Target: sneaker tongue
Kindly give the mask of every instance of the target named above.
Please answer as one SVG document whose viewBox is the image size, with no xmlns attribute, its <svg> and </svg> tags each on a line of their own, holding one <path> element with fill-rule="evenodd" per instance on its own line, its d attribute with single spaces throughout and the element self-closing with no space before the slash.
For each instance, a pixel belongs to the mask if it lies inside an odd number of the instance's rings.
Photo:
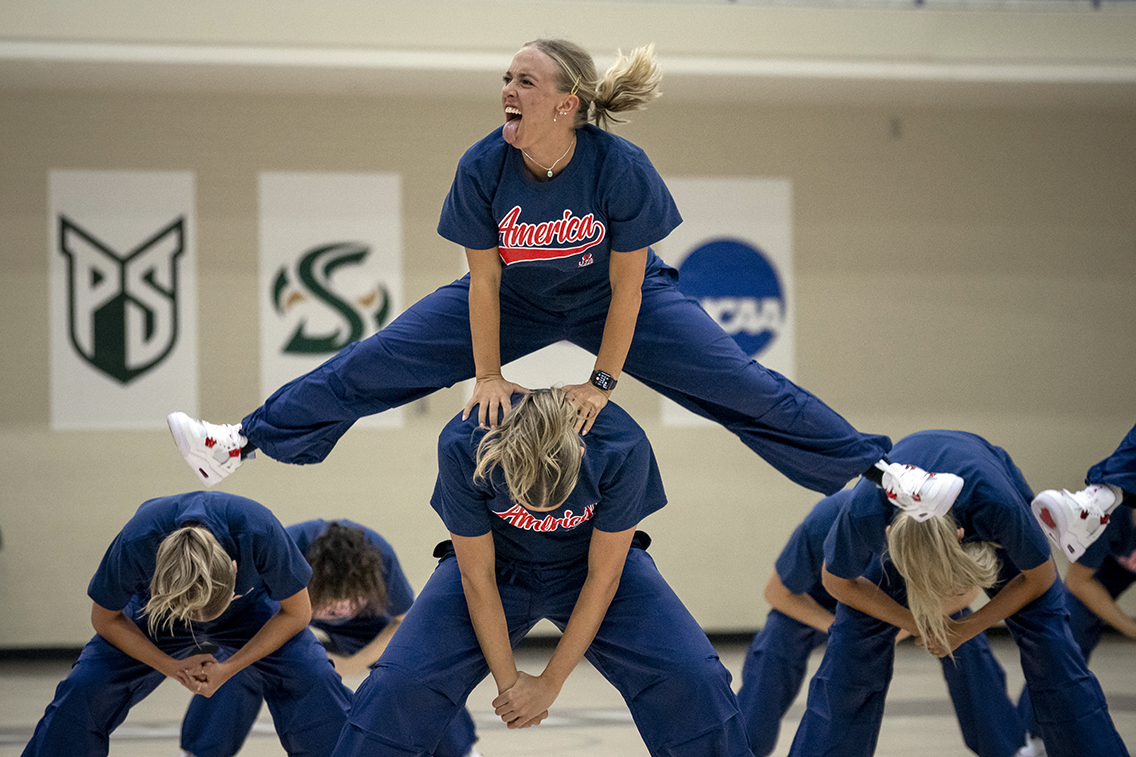
<svg viewBox="0 0 1136 757">
<path fill-rule="evenodd" d="M 504 139 L 508 144 L 513 145 L 516 139 L 521 118 L 516 118 L 505 122 L 502 133 Z"/>
</svg>

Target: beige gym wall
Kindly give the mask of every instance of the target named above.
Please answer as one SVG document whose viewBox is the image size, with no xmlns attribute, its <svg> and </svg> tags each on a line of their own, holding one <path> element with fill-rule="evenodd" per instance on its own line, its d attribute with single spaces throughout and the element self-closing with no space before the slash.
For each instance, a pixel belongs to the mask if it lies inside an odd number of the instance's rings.
<svg viewBox="0 0 1136 757">
<path fill-rule="evenodd" d="M 868 96 L 795 95 L 793 82 L 773 82 L 765 98 L 748 81 L 708 82 L 703 96 L 676 77 L 677 88 L 617 132 L 644 147 L 664 176 L 749 176 L 788 178 L 792 183 L 798 380 L 863 429 L 899 438 L 917 429 L 942 427 L 972 430 L 1009 449 L 1035 488 L 1078 487 L 1088 466 L 1110 452 L 1136 420 L 1136 313 L 1136 99 L 1125 97 L 1018 97 L 1013 87 L 992 88 L 975 97 L 906 84 L 894 99 L 880 86 Z M 403 177 L 404 304 L 462 274 L 461 252 L 434 232 L 442 199 L 463 149 L 500 124 L 499 73 L 461 73 L 462 87 L 371 85 L 364 70 L 344 71 L 351 84 L 322 95 L 266 75 L 265 84 L 226 87 L 215 70 L 204 84 L 175 73 L 122 77 L 62 62 L 0 61 L 0 217 L 0 461 L 0 648 L 77 645 L 91 636 L 86 585 L 109 541 L 143 499 L 198 487 L 165 431 L 52 432 L 49 421 L 47 174 L 52 168 L 190 170 L 196 175 L 200 411 L 208 420 L 234 422 L 258 404 L 257 177 L 261 171 L 384 171 Z M 476 51 L 507 56 L 518 43 L 547 32 L 568 35 L 599 55 L 654 39 L 662 55 L 739 57 L 744 55 L 854 59 L 865 46 L 876 59 L 914 61 L 930 39 L 936 60 L 1135 61 L 1116 35 L 1134 29 L 1132 14 L 1084 20 L 1084 14 L 991 14 L 986 26 L 963 14 L 827 11 L 648 3 L 329 3 L 329 11 L 308 18 L 297 3 L 249 4 L 260 10 L 227 19 L 220 1 L 198 4 L 198 16 L 178 18 L 174 3 L 115 3 L 98 15 L 84 3 L 52 1 L 47 11 L 4 9 L 0 46 L 10 42 L 294 46 Z M 627 378 L 614 395 L 646 428 L 659 458 L 671 505 L 643 523 L 662 572 L 708 631 L 753 630 L 765 619 L 762 590 L 784 540 L 819 496 L 792 485 L 720 428 L 681 430 L 660 426 L 656 394 Z M 413 406 L 402 431 L 354 430 L 321 466 L 289 467 L 261 457 L 221 486 L 265 503 L 286 523 L 312 517 L 347 517 L 373 526 L 394 544 L 416 590 L 430 576 L 430 549 L 446 532 L 430 507 L 436 433 L 463 403 L 459 388 L 438 393 Z"/>
</svg>

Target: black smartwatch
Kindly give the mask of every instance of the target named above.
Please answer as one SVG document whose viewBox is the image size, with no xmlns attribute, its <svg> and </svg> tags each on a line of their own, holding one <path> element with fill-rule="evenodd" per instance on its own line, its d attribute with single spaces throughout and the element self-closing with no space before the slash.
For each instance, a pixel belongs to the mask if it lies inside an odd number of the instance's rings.
<svg viewBox="0 0 1136 757">
<path fill-rule="evenodd" d="M 590 383 L 603 391 L 610 391 L 614 389 L 618 381 L 607 373 L 600 370 L 594 370 L 591 375 Z"/>
</svg>

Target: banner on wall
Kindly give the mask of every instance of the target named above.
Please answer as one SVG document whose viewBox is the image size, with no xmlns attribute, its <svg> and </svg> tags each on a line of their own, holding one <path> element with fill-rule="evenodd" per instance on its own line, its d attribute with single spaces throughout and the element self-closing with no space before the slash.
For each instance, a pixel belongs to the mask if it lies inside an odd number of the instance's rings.
<svg viewBox="0 0 1136 757">
<path fill-rule="evenodd" d="M 670 265 L 678 269 L 680 290 L 697 300 L 747 354 L 792 380 L 794 372 L 794 320 L 791 300 L 793 280 L 791 233 L 791 186 L 789 180 L 746 178 L 717 179 L 685 178 L 666 181 L 685 221 L 654 249 Z M 692 425 L 711 423 L 662 397 L 661 419 L 664 425 Z"/>
<path fill-rule="evenodd" d="M 669 264 L 680 270 L 680 288 L 699 303 L 739 344 L 747 354 L 792 379 L 794 368 L 793 312 L 789 306 L 792 287 L 791 220 L 791 186 L 788 180 L 748 178 L 679 178 L 666 181 L 685 221 L 653 249 Z M 513 362 L 502 369 L 508 379 L 529 388 L 587 381 L 596 357 L 569 342 L 560 342 Z M 711 423 L 661 396 L 661 422 L 675 427 Z M 473 381 L 466 384 L 466 397 L 472 395 Z"/>
<path fill-rule="evenodd" d="M 398 174 L 292 173 L 270 172 L 259 176 L 260 228 L 261 375 L 264 398 L 285 383 L 317 367 L 347 345 L 376 333 L 401 312 L 402 268 L 401 243 L 401 183 Z M 402 427 L 402 409 L 393 409 L 359 421 L 365 426 Z"/>
<path fill-rule="evenodd" d="M 51 170 L 48 176 L 48 193 L 51 353 L 51 419 L 53 429 L 164 428 L 166 415 L 174 409 L 196 414 L 197 389 L 194 173 L 190 172 Z"/>
</svg>

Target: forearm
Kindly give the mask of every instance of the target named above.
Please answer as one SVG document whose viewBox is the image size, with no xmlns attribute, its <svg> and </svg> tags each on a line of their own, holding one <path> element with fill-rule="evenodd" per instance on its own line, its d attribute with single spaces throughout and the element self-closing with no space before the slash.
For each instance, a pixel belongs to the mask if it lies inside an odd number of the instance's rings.
<svg viewBox="0 0 1136 757">
<path fill-rule="evenodd" d="M 471 266 L 470 288 L 468 296 L 469 314 L 476 377 L 482 378 L 501 375 L 500 344 L 500 273 L 492 268 L 495 263 L 489 266 Z"/>
<path fill-rule="evenodd" d="M 224 662 L 230 676 L 280 648 L 283 644 L 306 628 L 310 620 L 310 612 L 306 615 L 302 612 L 288 609 L 282 604 L 281 610 L 267 621 L 242 647 Z"/>
<path fill-rule="evenodd" d="M 601 343 L 595 363 L 595 368 L 618 378 L 622 370 L 633 338 L 642 299 L 641 283 L 639 286 L 627 285 L 613 287 L 612 297 L 606 318 Z"/>
<path fill-rule="evenodd" d="M 517 679 L 517 667 L 509 639 L 507 623 L 495 579 L 490 584 L 484 581 L 470 580 L 463 573 L 463 588 L 475 633 L 499 693 L 511 688 Z"/>
<path fill-rule="evenodd" d="M 862 577 L 850 580 L 834 576 L 824 570 L 824 586 L 834 598 L 850 607 L 904 630 L 914 635 L 918 635 L 918 630 L 911 612 L 893 599 L 873 583 Z"/>
<path fill-rule="evenodd" d="M 96 607 L 92 615 L 92 625 L 99 636 L 129 656 L 170 677 L 176 676 L 176 660 L 163 652 L 141 631 L 135 623 L 120 612 L 112 612 Z"/>
<path fill-rule="evenodd" d="M 787 616 L 818 630 L 827 633 L 834 619 L 834 615 L 822 606 L 807 594 L 794 594 L 787 591 L 784 596 L 778 597 L 776 602 L 771 601 L 772 607 Z"/>
<path fill-rule="evenodd" d="M 1073 568 L 1080 567 L 1073 563 L 1067 581 L 1067 588 L 1071 593 L 1103 621 L 1128 637 L 1136 638 L 1136 622 L 1121 609 L 1105 587 L 1090 574 L 1086 579 L 1074 580 Z"/>
<path fill-rule="evenodd" d="M 558 691 L 581 660 L 595 637 L 619 585 L 619 575 L 599 577 L 589 574 L 582 588 L 566 628 L 542 674 L 543 678 L 554 684 Z"/>
<path fill-rule="evenodd" d="M 1042 595 L 1053 583 L 1058 576 L 1052 557 L 1040 566 L 1020 573 L 1005 584 L 1000 591 L 978 610 L 965 618 L 951 623 L 952 635 L 956 637 L 956 645 L 970 639 L 1013 614 Z"/>
<path fill-rule="evenodd" d="M 381 656 L 401 622 L 402 615 L 391 620 L 380 633 L 348 659 L 354 668 L 365 668 L 377 661 Z"/>
</svg>

